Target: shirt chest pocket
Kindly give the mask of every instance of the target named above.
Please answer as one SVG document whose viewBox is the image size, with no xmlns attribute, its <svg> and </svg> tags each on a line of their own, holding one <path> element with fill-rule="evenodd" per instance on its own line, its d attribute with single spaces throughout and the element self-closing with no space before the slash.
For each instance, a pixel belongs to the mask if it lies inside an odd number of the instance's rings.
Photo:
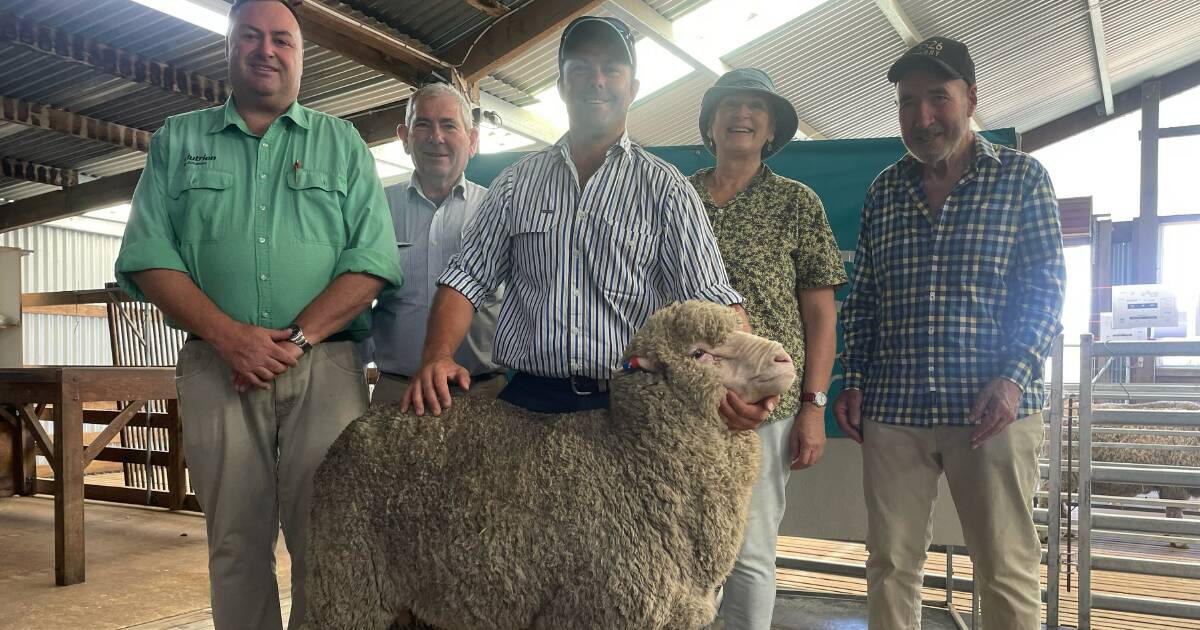
<svg viewBox="0 0 1200 630">
<path fill-rule="evenodd" d="M 209 169 L 198 169 L 183 174 L 173 182 L 168 194 L 174 203 L 177 214 L 175 224 L 180 242 L 193 243 L 219 240 L 226 234 L 231 220 L 230 209 L 238 201 L 231 197 L 233 177 L 231 173 Z"/>
<path fill-rule="evenodd" d="M 347 186 L 345 178 L 331 173 L 306 169 L 297 169 L 286 175 L 287 192 L 292 198 L 292 203 L 286 204 L 287 211 L 294 214 L 290 217 L 296 239 L 302 242 L 341 245 L 347 240 L 342 211 L 342 203 L 345 199 Z"/>
</svg>

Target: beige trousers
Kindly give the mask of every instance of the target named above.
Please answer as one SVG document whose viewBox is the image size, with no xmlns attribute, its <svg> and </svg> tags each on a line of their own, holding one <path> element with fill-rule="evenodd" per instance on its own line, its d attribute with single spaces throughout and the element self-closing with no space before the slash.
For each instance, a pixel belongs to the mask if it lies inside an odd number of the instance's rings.
<svg viewBox="0 0 1200 630">
<path fill-rule="evenodd" d="M 984 627 L 990 630 L 1035 630 L 1041 628 L 1039 567 L 1041 548 L 1033 520 L 1032 501 L 1039 474 L 1037 456 L 1044 435 L 1041 413 L 1019 419 L 972 451 L 969 439 L 975 427 L 908 427 L 865 421 L 863 449 L 864 489 L 868 516 L 867 565 L 869 627 L 875 630 L 920 630 L 921 576 L 932 534 L 932 508 L 937 495 L 937 479 L 944 470 L 975 570 Z"/>
<path fill-rule="evenodd" d="M 400 375 L 389 374 L 381 372 L 371 394 L 371 406 L 395 402 L 401 400 L 411 380 L 410 378 Z M 498 375 L 490 379 L 480 382 L 471 381 L 470 389 L 465 392 L 457 386 L 450 386 L 451 396 L 457 396 L 466 393 L 475 396 L 481 396 L 489 398 L 496 398 L 500 392 L 507 384 L 507 379 L 502 375 Z"/>
<path fill-rule="evenodd" d="M 291 560 L 291 613 L 288 628 L 298 628 L 303 621 L 305 605 L 305 561 L 312 477 L 328 448 L 346 426 L 368 408 L 365 375 L 352 342 L 319 343 L 292 368 L 275 378 L 271 389 L 238 394 L 233 388 L 230 369 L 207 342 L 192 340 L 183 345 L 177 365 L 177 385 L 183 424 L 184 444 L 191 482 L 205 514 L 208 537 L 209 567 L 214 625 L 218 630 L 237 629 L 269 630 L 282 628 L 274 550 L 281 525 Z"/>
</svg>

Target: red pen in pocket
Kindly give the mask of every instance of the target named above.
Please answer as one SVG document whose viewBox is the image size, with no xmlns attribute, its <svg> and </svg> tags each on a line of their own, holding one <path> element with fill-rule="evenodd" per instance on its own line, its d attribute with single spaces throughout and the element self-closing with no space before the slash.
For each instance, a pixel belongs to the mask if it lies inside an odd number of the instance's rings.
<svg viewBox="0 0 1200 630">
<path fill-rule="evenodd" d="M 298 184 L 298 173 L 301 167 L 301 162 L 297 159 L 292 166 L 293 170 L 294 177 L 294 181 Z"/>
</svg>

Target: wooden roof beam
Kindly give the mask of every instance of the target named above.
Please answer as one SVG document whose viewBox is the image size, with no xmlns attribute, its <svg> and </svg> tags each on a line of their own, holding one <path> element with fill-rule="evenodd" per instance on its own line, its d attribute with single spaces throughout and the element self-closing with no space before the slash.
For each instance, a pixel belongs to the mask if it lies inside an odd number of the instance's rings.
<svg viewBox="0 0 1200 630">
<path fill-rule="evenodd" d="M 1099 0 L 1088 0 L 1088 8 L 1094 49 L 1097 62 L 1097 72 L 1100 85 L 1105 114 L 1110 117 L 1114 111 L 1112 86 L 1107 57 L 1107 50 Z"/>
<path fill-rule="evenodd" d="M 458 69 L 466 83 L 474 83 L 553 35 L 575 18 L 598 6 L 604 0 L 531 0 L 518 10 L 511 12 L 502 20 L 498 19 L 485 26 L 481 32 L 468 34 L 462 41 L 440 52 L 442 58 L 454 63 L 458 62 Z"/>
<path fill-rule="evenodd" d="M 296 8 L 304 23 L 303 29 L 306 40 L 390 76 L 394 76 L 412 86 L 417 87 L 436 80 L 439 76 L 443 79 L 449 79 L 449 65 L 436 56 L 424 52 L 389 34 L 365 24 L 315 0 L 302 0 Z"/>
<path fill-rule="evenodd" d="M 79 215 L 89 211 L 129 202 L 141 173 L 139 169 L 24 199 L 0 206 L 0 233 L 36 225 L 58 219 Z"/>
<path fill-rule="evenodd" d="M 903 41 L 906 47 L 912 47 L 925 39 L 900 5 L 900 0 L 876 0 L 877 6 Z M 978 131 L 985 129 L 975 115 L 969 120 L 972 131 Z"/>
<path fill-rule="evenodd" d="M 1093 128 L 1109 120 L 1102 110 L 1102 104 L 1096 103 L 1029 130 L 1021 133 L 1021 146 L 1023 151 L 1031 152 Z M 1200 85 L 1200 60 L 1157 77 L 1160 89 L 1160 98 L 1165 99 Z M 1136 85 L 1129 89 L 1113 95 L 1113 116 L 1119 116 L 1140 110 L 1142 101 L 1141 85 Z"/>
<path fill-rule="evenodd" d="M 60 168 L 6 157 L 0 159 L 0 175 L 14 179 L 19 179 L 53 186 L 66 187 L 77 185 L 80 179 L 78 171 L 72 169 Z"/>
<path fill-rule="evenodd" d="M 495 17 L 499 17 L 504 15 L 510 11 L 510 8 L 498 0 L 463 0 L 466 4 L 479 11 Z"/>
<path fill-rule="evenodd" d="M 0 120 L 57 132 L 140 152 L 148 151 L 151 136 L 151 132 L 93 118 L 47 105 L 29 102 L 5 96 L 0 96 Z"/>
<path fill-rule="evenodd" d="M 97 70 L 135 83 L 151 85 L 166 91 L 181 94 L 215 105 L 221 104 L 228 98 L 229 89 L 225 82 L 146 58 L 130 51 L 115 47 L 32 20 L 0 11 L 0 41 L 12 43 L 69 61 L 87 66 Z"/>
</svg>

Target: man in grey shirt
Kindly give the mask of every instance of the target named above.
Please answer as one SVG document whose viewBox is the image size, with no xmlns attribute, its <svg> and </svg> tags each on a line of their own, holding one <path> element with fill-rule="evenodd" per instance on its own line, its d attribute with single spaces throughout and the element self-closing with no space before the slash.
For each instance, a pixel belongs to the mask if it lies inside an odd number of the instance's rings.
<svg viewBox="0 0 1200 630">
<path fill-rule="evenodd" d="M 438 278 L 461 247 L 463 228 L 474 214 L 488 189 L 466 180 L 463 174 L 468 160 L 477 150 L 478 137 L 469 103 L 458 90 L 446 84 L 435 83 L 421 88 L 410 98 L 405 123 L 396 130 L 415 167 L 411 181 L 385 188 L 395 228 L 400 261 L 407 280 L 402 288 L 380 300 L 374 311 L 370 345 L 381 376 L 372 396 L 372 405 L 398 400 L 420 366 L 429 313 Z M 469 331 L 454 358 L 471 373 L 471 394 L 494 396 L 506 383 L 492 359 L 492 347 L 503 290 L 489 296 L 474 317 Z"/>
</svg>

